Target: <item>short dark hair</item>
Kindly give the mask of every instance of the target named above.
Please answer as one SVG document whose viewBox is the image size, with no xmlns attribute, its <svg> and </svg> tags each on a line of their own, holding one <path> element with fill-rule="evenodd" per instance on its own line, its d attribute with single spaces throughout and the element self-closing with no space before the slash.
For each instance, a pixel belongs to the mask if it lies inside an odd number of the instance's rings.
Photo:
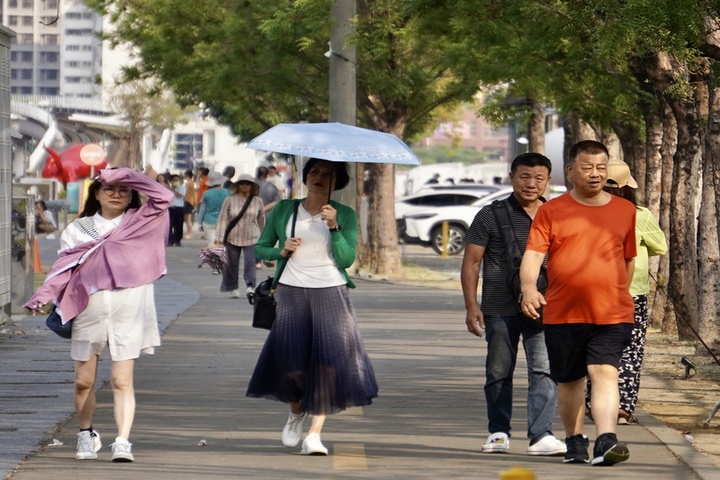
<svg viewBox="0 0 720 480">
<path fill-rule="evenodd" d="M 223 176 L 228 177 L 233 177 L 235 174 L 235 168 L 232 166 L 227 166 L 223 169 L 222 174 Z"/>
<path fill-rule="evenodd" d="M 96 195 L 103 185 L 100 181 L 95 180 L 89 185 L 84 206 L 78 217 L 85 217 L 92 216 L 102 210 L 99 202 L 96 197 Z M 131 188 L 131 200 L 126 210 L 126 211 L 132 208 L 139 208 L 141 205 L 140 194 L 135 190 Z"/>
<path fill-rule="evenodd" d="M 186 177 L 192 179 L 194 178 L 194 174 L 192 170 L 190 169 L 186 169 L 184 173 L 184 177 Z"/>
<path fill-rule="evenodd" d="M 337 162 L 314 158 L 310 158 L 303 167 L 302 176 L 302 183 L 306 185 L 308 173 L 316 163 L 323 161 L 327 162 L 333 166 L 335 170 L 335 190 L 341 190 L 349 184 L 350 179 L 347 162 Z"/>
<path fill-rule="evenodd" d="M 532 167 L 542 166 L 548 168 L 548 173 L 552 173 L 552 162 L 545 156 L 536 152 L 529 152 L 516 156 L 511 165 L 511 172 L 515 173 L 516 169 L 521 165 Z"/>
<path fill-rule="evenodd" d="M 268 168 L 264 166 L 258 166 L 256 170 L 256 178 L 263 179 L 267 177 L 268 175 Z"/>
<path fill-rule="evenodd" d="M 204 175 L 204 176 L 208 176 L 210 172 L 209 168 L 205 167 L 203 167 L 198 170 L 198 173 Z"/>
<path fill-rule="evenodd" d="M 47 208 L 45 202 L 42 200 L 36 200 L 35 202 L 35 206 L 41 206 L 42 208 L 42 210 L 47 210 Z"/>
<path fill-rule="evenodd" d="M 584 140 L 574 144 L 569 151 L 569 163 L 572 164 L 581 153 L 590 154 L 588 155 L 605 154 L 608 158 L 610 157 L 609 152 L 606 146 L 598 141 L 590 140 Z"/>
</svg>

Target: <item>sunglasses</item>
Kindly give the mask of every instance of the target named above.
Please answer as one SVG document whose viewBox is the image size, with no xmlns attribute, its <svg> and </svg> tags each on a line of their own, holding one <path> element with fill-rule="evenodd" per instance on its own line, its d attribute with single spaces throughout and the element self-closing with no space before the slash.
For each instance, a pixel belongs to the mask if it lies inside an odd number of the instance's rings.
<svg viewBox="0 0 720 480">
<path fill-rule="evenodd" d="M 132 191 L 129 187 L 121 186 L 117 187 L 109 186 L 102 186 L 101 189 L 106 196 L 111 196 L 116 193 L 117 193 L 119 197 L 128 197 Z"/>
</svg>

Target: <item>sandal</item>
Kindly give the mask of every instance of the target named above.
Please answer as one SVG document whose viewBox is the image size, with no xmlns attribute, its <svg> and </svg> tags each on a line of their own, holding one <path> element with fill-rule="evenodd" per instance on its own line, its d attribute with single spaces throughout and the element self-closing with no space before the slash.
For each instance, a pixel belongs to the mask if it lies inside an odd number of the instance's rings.
<svg viewBox="0 0 720 480">
<path fill-rule="evenodd" d="M 624 412 L 626 411 L 621 411 L 621 413 L 619 413 L 618 418 L 617 424 L 620 425 L 631 425 L 638 424 L 638 421 L 636 417 L 630 413 Z"/>
</svg>

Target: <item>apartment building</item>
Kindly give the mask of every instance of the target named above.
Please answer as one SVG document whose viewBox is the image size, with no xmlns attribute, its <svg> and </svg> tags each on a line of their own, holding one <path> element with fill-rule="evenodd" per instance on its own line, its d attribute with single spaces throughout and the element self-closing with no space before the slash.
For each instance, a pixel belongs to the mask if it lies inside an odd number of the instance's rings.
<svg viewBox="0 0 720 480">
<path fill-rule="evenodd" d="M 10 70 L 11 93 L 17 95 L 40 95 L 88 98 L 101 96 L 98 81 L 102 67 L 102 43 L 97 34 L 102 31 L 102 18 L 79 0 L 2 0 L 2 24 L 15 31 L 16 36 L 11 47 Z"/>
</svg>

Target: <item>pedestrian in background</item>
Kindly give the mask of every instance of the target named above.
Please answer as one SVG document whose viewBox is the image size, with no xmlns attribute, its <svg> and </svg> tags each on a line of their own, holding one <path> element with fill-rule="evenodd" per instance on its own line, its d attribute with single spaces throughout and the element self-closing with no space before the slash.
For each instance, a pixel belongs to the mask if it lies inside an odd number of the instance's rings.
<svg viewBox="0 0 720 480">
<path fill-rule="evenodd" d="M 637 253 L 630 291 L 634 304 L 634 323 L 631 343 L 624 349 L 618 370 L 620 400 L 617 419 L 619 424 L 636 424 L 637 420 L 634 414 L 638 398 L 642 363 L 644 356 L 644 347 L 649 320 L 647 296 L 650 290 L 649 279 L 649 256 L 665 255 L 667 251 L 666 238 L 650 210 L 637 204 L 635 190 L 639 187 L 631 174 L 629 166 L 624 162 L 615 160 L 608 163 L 608 175 L 605 191 L 629 201 L 636 207 L 636 224 L 635 228 Z M 591 403 L 592 381 L 588 379 L 586 395 L 586 409 L 591 412 Z"/>
<path fill-rule="evenodd" d="M 210 172 L 209 168 L 203 167 L 198 170 L 198 175 L 197 179 L 198 187 L 196 193 L 196 201 L 195 205 L 199 206 L 203 195 L 208 187 L 207 183 Z"/>
<path fill-rule="evenodd" d="M 196 205 L 196 192 L 193 171 L 188 169 L 184 173 L 183 184 L 185 188 L 185 192 L 183 209 L 185 228 L 185 239 L 193 239 L 193 215 Z"/>
<path fill-rule="evenodd" d="M 592 409 L 596 432 L 592 465 L 610 465 L 627 460 L 630 454 L 626 444 L 618 440 L 615 434 L 619 401 L 618 369 L 624 348 L 630 344 L 634 307 L 629 291 L 636 253 L 635 234 L 635 208 L 632 203 L 604 191 L 609 158 L 608 149 L 597 141 L 582 141 L 571 147 L 566 173 L 573 186 L 569 192 L 544 204 L 539 208 L 533 221 L 521 267 L 522 300 L 520 309 L 530 318 L 539 318 L 538 310 L 542 305 L 546 340 L 552 377 L 558 384 L 558 409 L 565 429 L 567 450 L 564 463 L 588 463 L 589 439 L 584 434 L 584 410 L 585 376 L 589 375 L 593 382 Z M 549 283 L 545 297 L 538 291 L 536 283 L 546 254 Z"/>
<path fill-rule="evenodd" d="M 133 377 L 135 360 L 141 353 L 152 354 L 161 343 L 155 308 L 153 282 L 165 274 L 165 244 L 167 240 L 168 208 L 174 195 L 154 180 L 129 168 L 101 170 L 98 178 L 90 184 L 86 201 L 78 219 L 69 224 L 62 233 L 60 254 L 43 284 L 25 305 L 35 314 L 45 305 L 53 302 L 63 320 L 72 319 L 71 356 L 75 362 L 74 399 L 80 429 L 75 457 L 79 460 L 95 459 L 102 445 L 99 433 L 93 429 L 92 422 L 96 406 L 95 390 L 99 357 L 107 346 L 111 357 L 110 380 L 113 393 L 113 411 L 118 433 L 112 447 L 112 462 L 132 462 L 134 458 L 129 440 L 135 412 Z M 141 206 L 140 193 L 148 199 Z"/>
<path fill-rule="evenodd" d="M 42 200 L 37 200 L 34 205 L 35 207 L 35 228 L 37 234 L 47 234 L 47 238 L 55 238 L 50 236 L 57 230 L 57 225 L 51 212 L 47 208 L 45 202 Z"/>
<path fill-rule="evenodd" d="M 281 199 L 287 198 L 286 195 L 286 183 L 281 176 L 277 170 L 275 166 L 271 165 L 267 167 L 268 171 L 267 181 L 275 185 L 278 190 Z"/>
<path fill-rule="evenodd" d="M 181 246 L 181 241 L 183 237 L 183 221 L 186 189 L 178 174 L 171 175 L 169 183 L 175 198 L 173 200 L 169 209 L 170 223 L 168 241 L 168 246 Z"/>
<path fill-rule="evenodd" d="M 269 169 L 263 166 L 261 166 L 256 169 L 256 181 L 259 186 L 259 191 L 258 195 L 263 202 L 266 216 L 280 200 L 279 191 L 277 187 L 267 180 Z M 262 267 L 263 263 L 260 258 L 256 258 L 256 268 L 260 269 Z M 269 268 L 275 267 L 273 262 L 264 261 L 265 265 Z"/>
<path fill-rule="evenodd" d="M 246 173 L 239 177 L 236 187 L 236 193 L 229 196 L 223 202 L 216 226 L 215 243 L 224 245 L 227 257 L 227 263 L 223 271 L 220 292 L 231 292 L 231 298 L 239 298 L 239 265 L 241 253 L 243 257 L 243 277 L 246 289 L 245 294 L 249 297 L 253 295 L 256 282 L 255 246 L 265 223 L 265 215 L 262 200 L 257 196 L 259 187 L 254 178 Z M 243 213 L 238 222 L 233 226 L 233 220 Z"/>
<path fill-rule="evenodd" d="M 320 435 L 327 415 L 342 411 L 349 407 L 369 405 L 377 395 L 377 385 L 371 364 L 363 345 L 355 313 L 348 292 L 354 285 L 345 271 L 355 260 L 358 229 L 356 215 L 352 209 L 329 199 L 330 192 L 343 188 L 350 182 L 346 163 L 325 161 L 312 158 L 306 163 L 301 177 L 307 188 L 307 198 L 300 200 L 282 200 L 272 210 L 257 246 L 258 257 L 278 262 L 277 270 L 283 269 L 275 292 L 276 320 L 265 342 L 248 387 L 247 396 L 274 399 L 291 405 L 289 415 L 281 435 L 282 444 L 289 447 L 297 446 L 302 439 L 304 421 L 312 414 L 309 430 L 302 444 L 301 453 L 307 455 L 328 455 L 328 449 L 322 444 Z M 288 238 L 295 217 L 295 236 Z"/>
<path fill-rule="evenodd" d="M 230 193 L 222 186 L 224 178 L 219 172 L 211 172 L 207 178 L 207 188 L 200 201 L 200 207 L 198 216 L 199 230 L 205 233 L 208 245 L 209 247 L 216 243 L 216 225 L 223 203 Z"/>
<path fill-rule="evenodd" d="M 222 186 L 229 191 L 234 187 L 233 178 L 236 172 L 234 167 L 230 166 L 226 166 L 222 172 L 223 177 L 227 177 Z M 235 192 L 230 192 L 233 193 Z"/>
<path fill-rule="evenodd" d="M 545 199 L 541 196 L 549 183 L 552 165 L 549 159 L 538 153 L 526 153 L 515 158 L 512 162 L 510 176 L 513 193 L 499 204 L 485 206 L 477 214 L 465 236 L 466 246 L 462 264 L 461 279 L 466 311 L 466 325 L 469 332 L 488 341 L 485 365 L 485 394 L 487 406 L 489 436 L 481 451 L 491 453 L 508 451 L 513 405 L 513 375 L 516 364 L 519 340 L 522 336 L 528 371 L 527 422 L 527 435 L 530 441 L 526 451 L 529 455 L 556 455 L 566 453 L 566 445 L 552 434 L 552 423 L 556 410 L 556 386 L 550 375 L 550 369 L 542 324 L 527 317 L 520 310 L 517 295 L 510 289 L 508 282 L 511 272 L 507 246 L 493 211 L 498 205 L 507 212 L 520 252 L 524 252 L 532 220 Z M 481 264 L 483 266 L 482 305 L 478 305 L 477 294 Z"/>
</svg>

